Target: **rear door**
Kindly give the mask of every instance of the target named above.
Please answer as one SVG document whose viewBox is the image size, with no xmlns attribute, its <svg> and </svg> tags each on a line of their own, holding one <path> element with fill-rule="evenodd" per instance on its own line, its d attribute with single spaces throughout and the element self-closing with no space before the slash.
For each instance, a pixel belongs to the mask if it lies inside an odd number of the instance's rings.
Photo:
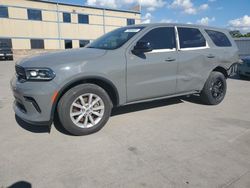
<svg viewBox="0 0 250 188">
<path fill-rule="evenodd" d="M 176 42 L 175 31 L 174 27 L 156 27 L 158 28 L 153 28 L 140 38 L 133 43 L 126 53 L 127 65 L 127 102 L 131 102 L 133 101 L 164 96 L 169 95 L 175 93 L 176 86 L 177 66 L 178 66 L 177 61 L 178 61 L 176 47 Z M 131 51 L 135 45 L 140 40 L 151 44 L 153 51 L 144 53 L 139 55 L 134 55 Z"/>
<path fill-rule="evenodd" d="M 178 36 L 179 40 L 179 64 L 178 68 L 177 89 L 177 93 L 191 92 L 202 89 L 207 77 L 209 72 L 216 62 L 216 56 L 213 50 L 209 45 L 208 42 L 204 36 L 204 32 L 197 28 L 187 27 L 177 27 Z"/>
</svg>

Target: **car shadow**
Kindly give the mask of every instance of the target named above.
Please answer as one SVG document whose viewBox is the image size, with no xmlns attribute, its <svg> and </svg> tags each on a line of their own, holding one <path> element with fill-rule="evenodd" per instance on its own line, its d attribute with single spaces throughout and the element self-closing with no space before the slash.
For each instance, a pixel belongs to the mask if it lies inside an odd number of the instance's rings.
<svg viewBox="0 0 250 188">
<path fill-rule="evenodd" d="M 192 95 L 187 96 L 183 96 L 182 95 L 181 100 L 192 103 L 202 105 L 207 105 L 203 103 L 199 94 L 194 94 Z"/>
<path fill-rule="evenodd" d="M 182 103 L 186 101 L 193 103 L 200 104 L 202 104 L 198 95 L 192 95 L 188 97 L 178 97 L 166 99 L 156 100 L 147 102 L 143 102 L 134 104 L 127 105 L 113 108 L 111 113 L 111 117 L 126 114 L 145 110 L 150 109 L 177 104 Z M 21 127 L 26 130 L 35 133 L 50 133 L 51 127 L 49 126 L 39 126 L 30 124 L 24 121 L 17 116 L 15 116 L 16 120 L 16 121 L 20 126 Z M 61 124 L 58 116 L 56 112 L 54 119 L 54 125 L 55 129 L 61 133 L 70 136 L 74 136 L 66 130 L 65 130 Z"/>
<path fill-rule="evenodd" d="M 229 77 L 229 79 L 240 80 L 246 81 L 250 81 L 250 77 L 245 76 L 241 77 L 239 75 L 236 75 Z"/>
<path fill-rule="evenodd" d="M 70 136 L 74 136 L 74 135 L 68 132 L 62 125 L 60 121 L 57 113 L 55 113 L 54 120 L 53 124 L 56 130 L 63 134 Z"/>
<path fill-rule="evenodd" d="M 155 100 L 155 101 L 132 104 L 124 106 L 118 107 L 113 108 L 111 113 L 111 117 L 114 116 L 125 114 L 148 109 L 171 105 L 176 104 L 184 102 L 178 98 L 170 98 L 172 99 Z M 66 130 L 65 130 L 61 124 L 57 114 L 56 114 L 54 118 L 54 126 L 57 130 L 58 131 L 64 134 L 70 136 L 74 136 Z"/>
<path fill-rule="evenodd" d="M 16 115 L 15 114 L 15 119 L 18 125 L 22 128 L 33 133 L 50 133 L 51 127 L 52 126 L 40 126 L 31 124 L 26 122 L 20 118 Z"/>
<path fill-rule="evenodd" d="M 8 188 L 32 188 L 32 187 L 31 183 L 30 183 L 26 181 L 18 181 L 18 182 L 11 184 L 13 185 L 8 186 Z"/>
<path fill-rule="evenodd" d="M 111 111 L 111 116 L 115 116 L 130 113 L 145 110 L 149 109 L 154 108 L 176 104 L 184 102 L 179 98 L 170 98 L 168 99 L 164 99 L 152 101 L 139 103 L 122 106 L 113 108 L 112 113 Z"/>
</svg>

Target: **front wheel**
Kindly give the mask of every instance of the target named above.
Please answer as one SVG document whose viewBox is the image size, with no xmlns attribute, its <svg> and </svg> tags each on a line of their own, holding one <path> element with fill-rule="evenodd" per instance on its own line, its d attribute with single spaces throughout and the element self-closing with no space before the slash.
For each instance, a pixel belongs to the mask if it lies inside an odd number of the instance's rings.
<svg viewBox="0 0 250 188">
<path fill-rule="evenodd" d="M 106 123 L 109 119 L 112 107 L 112 103 L 108 95 L 104 89 L 96 85 L 92 84 L 82 84 L 77 86 L 76 86 L 66 92 L 60 100 L 58 106 L 58 112 L 59 118 L 63 127 L 69 132 L 74 135 L 85 135 L 93 133 L 99 131 Z"/>
<path fill-rule="evenodd" d="M 220 72 L 219 72 L 213 71 L 215 72 L 212 72 L 206 82 L 202 91 L 201 92 L 201 98 L 204 103 L 210 105 L 216 105 L 222 102 L 226 94 L 227 87 L 226 80 L 225 76 Z"/>
</svg>

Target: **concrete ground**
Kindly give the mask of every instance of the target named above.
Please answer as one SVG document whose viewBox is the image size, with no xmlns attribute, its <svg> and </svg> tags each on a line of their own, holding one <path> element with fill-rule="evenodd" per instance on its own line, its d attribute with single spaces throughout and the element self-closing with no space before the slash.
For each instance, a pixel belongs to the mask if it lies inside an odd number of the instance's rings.
<svg viewBox="0 0 250 188">
<path fill-rule="evenodd" d="M 1 61 L 0 68 L 0 187 L 7 187 L 13 185 L 27 187 L 92 187 L 96 188 L 101 187 L 151 187 L 155 188 L 162 187 L 170 187 L 211 188 L 215 187 L 232 188 L 250 188 L 250 182 L 250 84 L 250 80 L 228 79 L 228 93 L 223 103 L 217 106 L 211 106 L 201 105 L 196 98 L 177 98 L 128 106 L 114 110 L 113 114 L 108 123 L 100 132 L 87 136 L 77 137 L 68 135 L 57 125 L 50 129 L 31 126 L 15 118 L 12 108 L 13 97 L 9 85 L 9 81 L 14 72 L 14 63 Z"/>
</svg>

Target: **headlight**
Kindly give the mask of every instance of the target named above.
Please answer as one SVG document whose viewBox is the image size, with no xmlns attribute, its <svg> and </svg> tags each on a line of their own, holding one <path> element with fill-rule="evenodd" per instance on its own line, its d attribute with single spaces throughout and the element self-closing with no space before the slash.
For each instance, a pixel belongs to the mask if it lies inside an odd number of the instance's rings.
<svg viewBox="0 0 250 188">
<path fill-rule="evenodd" d="M 55 74 L 51 69 L 47 68 L 25 68 L 26 78 L 27 80 L 42 81 L 48 81 L 52 80 L 55 76 Z"/>
</svg>

